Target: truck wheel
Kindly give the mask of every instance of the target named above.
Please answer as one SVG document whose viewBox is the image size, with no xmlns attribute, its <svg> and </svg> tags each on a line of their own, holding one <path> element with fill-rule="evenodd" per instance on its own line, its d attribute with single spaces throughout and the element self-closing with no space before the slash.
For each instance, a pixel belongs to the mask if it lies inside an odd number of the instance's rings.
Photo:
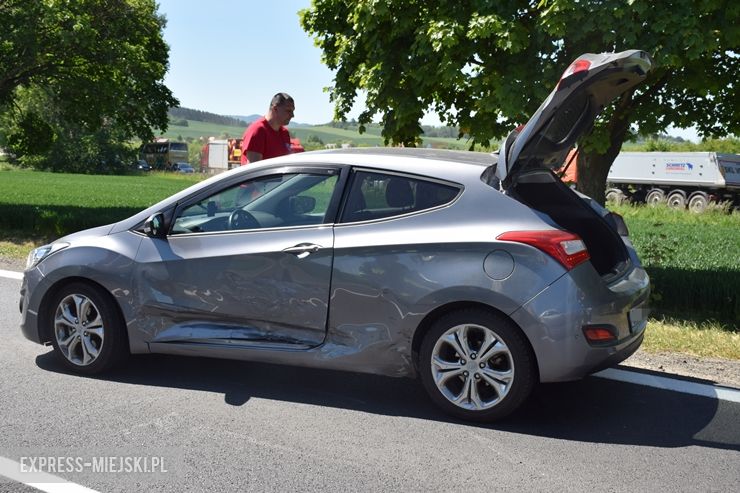
<svg viewBox="0 0 740 493">
<path fill-rule="evenodd" d="M 686 196 L 684 192 L 680 190 L 674 190 L 676 191 L 671 191 L 667 198 L 667 203 L 668 207 L 675 209 L 681 209 L 685 208 L 686 204 Z"/>
<path fill-rule="evenodd" d="M 688 207 L 691 212 L 697 213 L 701 213 L 705 211 L 708 205 L 709 199 L 706 193 L 702 192 L 697 192 L 691 195 L 689 200 Z"/>
<path fill-rule="evenodd" d="M 648 192 L 645 201 L 648 205 L 653 206 L 660 204 L 664 202 L 665 194 L 663 190 L 659 189 L 653 189 Z"/>
<path fill-rule="evenodd" d="M 619 189 L 609 189 L 606 193 L 605 197 L 607 202 L 614 203 L 612 204 L 618 205 L 622 204 L 626 199 L 626 197 L 623 191 Z"/>
</svg>

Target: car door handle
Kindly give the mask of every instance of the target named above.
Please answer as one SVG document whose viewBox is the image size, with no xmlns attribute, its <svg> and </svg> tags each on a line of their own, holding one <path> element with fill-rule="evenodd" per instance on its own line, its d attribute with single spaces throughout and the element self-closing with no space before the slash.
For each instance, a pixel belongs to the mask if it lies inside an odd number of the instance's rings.
<svg viewBox="0 0 740 493">
<path fill-rule="evenodd" d="M 317 252 L 322 248 L 320 245 L 309 243 L 303 243 L 281 250 L 286 253 L 290 253 L 295 255 L 299 258 L 304 258 L 313 253 Z"/>
</svg>

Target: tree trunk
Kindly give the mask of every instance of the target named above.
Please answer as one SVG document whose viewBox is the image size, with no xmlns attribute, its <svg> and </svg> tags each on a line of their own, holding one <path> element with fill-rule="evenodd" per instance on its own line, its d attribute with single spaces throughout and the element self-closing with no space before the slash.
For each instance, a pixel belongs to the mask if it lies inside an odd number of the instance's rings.
<svg viewBox="0 0 740 493">
<path fill-rule="evenodd" d="M 609 145 L 604 153 L 579 149 L 577 161 L 577 190 L 587 195 L 603 206 L 605 203 L 606 181 L 610 167 L 619 153 L 629 128 L 629 108 L 632 102 L 632 92 L 630 91 L 621 98 L 607 126 Z"/>
<path fill-rule="evenodd" d="M 594 153 L 579 152 L 577 160 L 577 189 L 595 200 L 602 205 L 604 205 L 605 199 L 606 181 L 609 169 L 615 157 L 611 157 Z"/>
</svg>

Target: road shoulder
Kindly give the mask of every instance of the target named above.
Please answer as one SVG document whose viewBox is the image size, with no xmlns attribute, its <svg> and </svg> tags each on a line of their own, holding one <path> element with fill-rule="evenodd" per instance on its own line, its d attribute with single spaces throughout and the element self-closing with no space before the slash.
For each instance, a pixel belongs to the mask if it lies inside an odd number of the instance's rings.
<svg viewBox="0 0 740 493">
<path fill-rule="evenodd" d="M 623 362 L 620 366 L 626 369 L 633 368 L 649 370 L 669 376 L 676 375 L 707 381 L 709 383 L 740 389 L 740 361 L 711 358 L 701 358 L 681 353 L 649 353 L 641 349 Z"/>
</svg>

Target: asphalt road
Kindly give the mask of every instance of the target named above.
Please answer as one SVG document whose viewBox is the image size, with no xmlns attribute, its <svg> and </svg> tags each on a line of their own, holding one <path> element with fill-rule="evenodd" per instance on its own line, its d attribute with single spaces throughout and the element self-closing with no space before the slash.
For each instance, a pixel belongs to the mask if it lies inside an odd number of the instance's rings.
<svg viewBox="0 0 740 493">
<path fill-rule="evenodd" d="M 18 281 L 0 278 L 0 456 L 18 463 L 40 457 L 99 458 L 116 462 L 110 469 L 119 471 L 124 460 L 163 461 L 158 473 L 94 471 L 87 467 L 55 475 L 98 491 L 291 491 L 460 491 L 464 490 L 579 491 L 740 491 L 740 404 L 591 377 L 581 382 L 541 386 L 519 414 L 506 421 L 484 426 L 454 421 L 437 411 L 415 381 L 240 362 L 155 356 L 132 358 L 127 367 L 103 378 L 85 378 L 65 373 L 48 349 L 25 340 L 18 329 Z M 32 491 L 29 487 L 0 477 L 0 491 Z"/>
</svg>

